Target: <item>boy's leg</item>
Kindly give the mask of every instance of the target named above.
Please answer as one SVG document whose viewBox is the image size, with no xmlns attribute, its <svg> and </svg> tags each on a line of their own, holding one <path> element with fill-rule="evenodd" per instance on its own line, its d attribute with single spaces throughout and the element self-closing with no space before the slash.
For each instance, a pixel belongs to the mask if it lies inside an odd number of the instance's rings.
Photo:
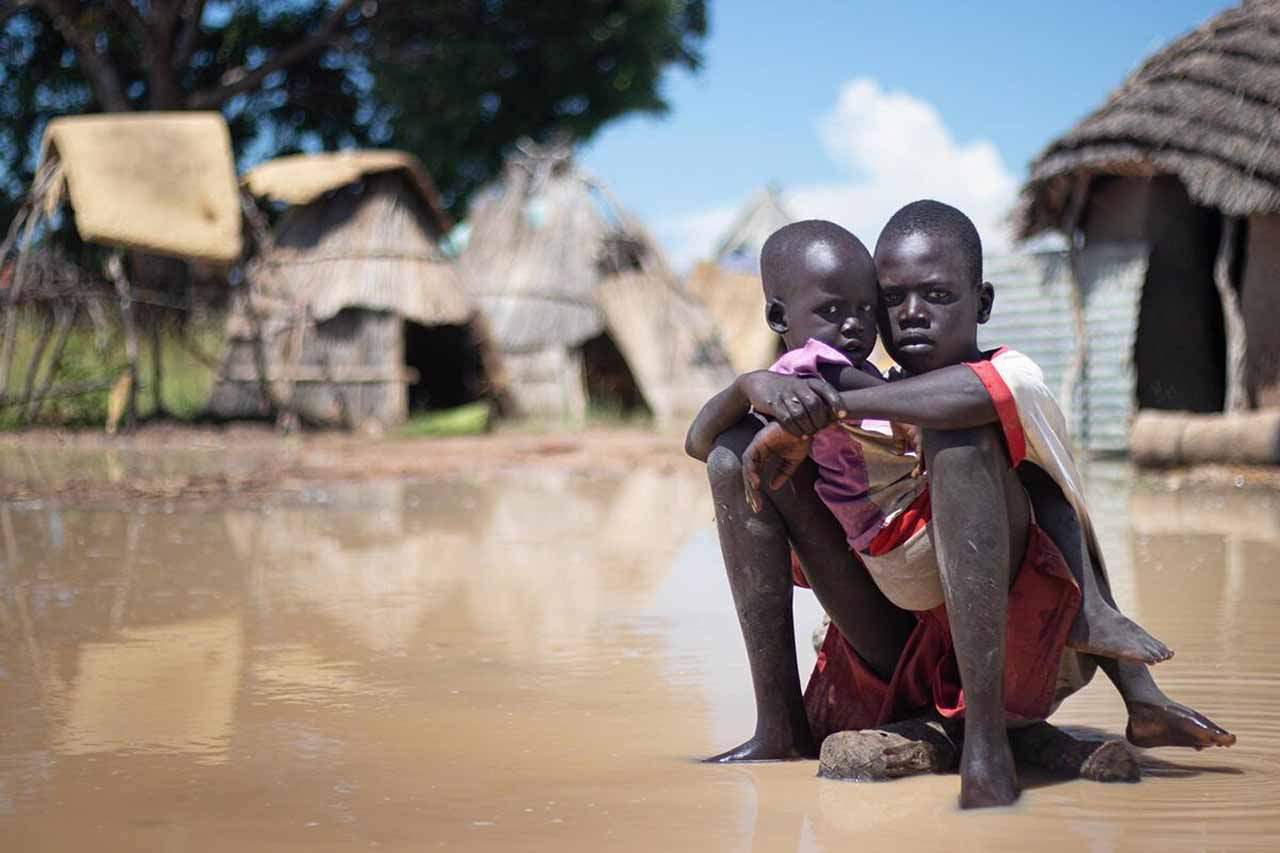
<svg viewBox="0 0 1280 853">
<path fill-rule="evenodd" d="M 792 611 L 791 542 L 795 542 L 820 601 L 857 652 L 879 674 L 888 679 L 915 618 L 889 604 L 848 549 L 838 523 L 814 492 L 812 464 L 802 465 L 796 485 L 765 493 L 760 513 L 747 507 L 740 458 L 760 425 L 750 418 L 720 436 L 707 461 L 722 552 L 748 655 L 757 707 L 757 727 L 752 739 L 707 761 L 720 762 L 815 757 L 817 752 L 804 710 L 795 655 Z"/>
<path fill-rule="evenodd" d="M 1173 651 L 1119 611 L 1102 578 L 1091 569 L 1085 570 L 1089 555 L 1083 553 L 1084 563 L 1079 559 L 1068 559 L 1068 563 L 1082 593 L 1081 608 L 1071 628 L 1067 643 L 1068 647 L 1091 655 L 1154 664 L 1167 660 L 1173 656 Z M 1086 551 L 1082 534 L 1074 511 L 1050 476 L 1036 466 L 1026 465 L 1018 473 L 1036 512 L 1037 522 L 1063 550 L 1055 531 L 1074 528 L 1074 533 L 1066 532 L 1063 538 L 1077 541 L 1071 547 L 1082 553 Z"/>
<path fill-rule="evenodd" d="M 1014 571 L 1022 563 L 1029 532 L 1029 510 L 1024 490 L 1010 468 L 1002 437 L 994 424 L 965 430 L 925 430 L 924 449 L 930 477 L 934 539 L 950 628 L 965 699 L 964 743 L 961 760 L 961 808 L 1008 805 L 1019 796 L 1014 761 L 1006 731 L 1003 690 L 1008 593 Z"/>
<path fill-rule="evenodd" d="M 1096 656 L 1096 661 L 1124 699 L 1129 715 L 1126 736 L 1136 745 L 1145 747 L 1166 746 L 1183 746 L 1198 749 L 1210 746 L 1230 746 L 1237 740 L 1234 736 L 1195 710 L 1175 702 L 1161 691 L 1146 665 Z M 1083 532 L 1075 512 L 1052 480 L 1045 484 L 1025 475 L 1023 479 L 1035 510 L 1037 523 L 1056 544 L 1076 577 L 1089 581 L 1111 607 L 1115 608 L 1114 598 L 1092 563 Z"/>
</svg>

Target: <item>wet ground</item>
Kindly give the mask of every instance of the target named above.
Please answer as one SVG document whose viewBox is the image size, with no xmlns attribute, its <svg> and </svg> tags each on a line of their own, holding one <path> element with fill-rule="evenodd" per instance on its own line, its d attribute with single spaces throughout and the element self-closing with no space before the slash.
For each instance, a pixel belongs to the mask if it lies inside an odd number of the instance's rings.
<svg viewBox="0 0 1280 853">
<path fill-rule="evenodd" d="M 1091 498 L 1121 604 L 1178 651 L 1156 674 L 1174 697 L 1201 708 L 1240 736 L 1236 748 L 1203 753 L 1169 749 L 1146 752 L 1142 783 L 1116 786 L 1032 779 L 1019 805 L 1001 813 L 960 814 L 955 776 L 863 785 L 815 779 L 816 762 L 712 768 L 693 760 L 737 743 L 754 724 L 747 671 L 714 537 L 709 499 L 698 467 L 674 458 L 596 475 L 546 459 L 479 476 L 304 483 L 254 502 L 147 499 L 127 503 L 39 497 L 31 484 L 0 505 L 0 847 L 7 851 L 434 850 L 850 850 L 883 849 L 1135 850 L 1274 849 L 1280 834 L 1280 677 L 1273 654 L 1280 611 L 1280 497 L 1265 492 L 1135 489 L 1124 467 L 1095 465 L 1090 471 Z M 5 475 L 71 477 L 112 468 L 92 450 L 9 452 L 0 456 Z M 1100 679 L 1065 705 L 1054 721 L 1119 733 L 1124 710 Z M 807 591 L 797 596 L 799 651 L 805 673 L 814 659 L 807 638 L 819 611 Z"/>
</svg>

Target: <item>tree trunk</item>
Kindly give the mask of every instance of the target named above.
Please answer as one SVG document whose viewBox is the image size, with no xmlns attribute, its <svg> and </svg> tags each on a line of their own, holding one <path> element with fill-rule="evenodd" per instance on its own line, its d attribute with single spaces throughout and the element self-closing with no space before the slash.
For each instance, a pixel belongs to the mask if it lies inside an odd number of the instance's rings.
<svg viewBox="0 0 1280 853">
<path fill-rule="evenodd" d="M 1227 356 L 1225 412 L 1236 412 L 1252 408 L 1246 380 L 1247 362 L 1247 334 L 1238 292 L 1231 280 L 1231 264 L 1236 252 L 1239 230 L 1239 218 L 1224 216 L 1218 251 L 1214 269 L 1214 282 L 1220 299 L 1225 327 Z"/>
</svg>

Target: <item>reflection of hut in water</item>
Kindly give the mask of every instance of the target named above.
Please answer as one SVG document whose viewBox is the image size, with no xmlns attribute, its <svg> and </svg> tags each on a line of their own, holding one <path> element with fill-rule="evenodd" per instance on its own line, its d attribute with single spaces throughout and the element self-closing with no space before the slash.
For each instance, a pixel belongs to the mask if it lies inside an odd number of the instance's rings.
<svg viewBox="0 0 1280 853">
<path fill-rule="evenodd" d="M 1104 105 L 1050 145 L 1032 165 L 1017 226 L 1024 237 L 1054 230 L 1068 234 L 1083 253 L 1123 245 L 1140 247 L 1132 253 L 1143 269 L 1124 300 L 1121 334 L 1110 356 L 1084 358 L 1083 373 L 1124 368 L 1129 375 L 1114 388 L 1119 397 L 1107 403 L 1127 417 L 1135 407 L 1212 413 L 1280 403 L 1280 226 L 1280 1 L 1246 0 L 1160 50 L 1132 74 Z M 1086 315 L 1093 300 L 1118 298 L 1080 283 Z M 1093 326 L 1090 339 L 1105 339 L 1111 333 Z"/>
<path fill-rule="evenodd" d="M 692 411 L 732 377 L 710 319 L 673 277 L 653 240 L 617 205 L 598 182 L 575 167 L 568 147 L 539 148 L 526 143 L 508 162 L 501 185 L 488 190 L 475 202 L 460 263 L 468 286 L 489 321 L 495 344 L 502 352 L 516 406 L 525 414 L 581 420 L 590 403 L 627 412 L 648 412 L 661 420 Z"/>
<path fill-rule="evenodd" d="M 781 340 L 764 323 L 764 304 L 759 266 L 760 251 L 768 237 L 775 231 L 796 219 L 785 208 L 778 188 L 770 186 L 751 198 L 717 244 L 714 257 L 697 265 L 688 278 L 689 289 L 704 305 L 715 322 L 735 371 L 742 372 L 768 367 L 778 355 Z"/>
<path fill-rule="evenodd" d="M 273 410 L 268 396 L 285 401 L 306 421 L 355 426 L 370 420 L 385 425 L 403 421 L 411 409 L 452 407 L 488 395 L 492 365 L 482 327 L 437 240 L 450 225 L 430 180 L 414 157 L 396 152 L 367 151 L 288 157 L 266 163 L 246 175 L 245 184 L 252 195 L 292 205 L 277 229 L 271 244 L 249 269 L 250 293 L 229 320 L 229 350 L 209 407 L 219 417 L 263 416 Z M 259 360 L 265 369 L 272 394 L 264 395 Z"/>
</svg>

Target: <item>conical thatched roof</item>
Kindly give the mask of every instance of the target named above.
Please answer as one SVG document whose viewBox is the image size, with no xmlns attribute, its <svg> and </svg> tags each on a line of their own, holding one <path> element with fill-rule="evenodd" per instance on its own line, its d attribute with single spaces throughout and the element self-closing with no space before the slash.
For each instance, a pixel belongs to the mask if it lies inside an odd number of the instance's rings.
<svg viewBox="0 0 1280 853">
<path fill-rule="evenodd" d="M 599 334 L 606 324 L 593 292 L 603 277 L 619 270 L 612 253 L 634 251 L 642 262 L 660 262 L 648 237 L 639 234 L 607 200 L 598 183 L 575 167 L 568 145 L 541 147 L 526 143 L 508 160 L 501 183 L 484 191 L 472 208 L 466 247 L 459 260 L 468 288 L 488 318 L 494 339 L 506 352 L 533 352 L 553 346 L 571 347 Z"/>
<path fill-rule="evenodd" d="M 652 412 L 661 420 L 694 409 L 731 379 L 733 374 L 708 315 L 677 281 L 652 237 L 618 205 L 601 183 L 575 166 L 569 145 L 538 146 L 525 141 L 507 164 L 502 183 L 485 191 L 473 207 L 466 247 L 458 261 L 469 292 L 488 321 L 492 341 L 499 351 L 516 356 L 571 350 L 607 331 L 613 336 Z"/>
<path fill-rule="evenodd" d="M 742 208 L 733 222 L 716 243 L 713 259 L 719 264 L 738 271 L 759 271 L 759 255 L 764 243 L 772 233 L 795 220 L 784 204 L 778 186 L 771 185 L 754 194 Z"/>
<path fill-rule="evenodd" d="M 253 273 L 259 285 L 288 302 L 306 304 L 312 317 L 322 322 L 348 307 L 390 311 L 424 325 L 463 324 L 474 314 L 455 269 L 437 246 L 442 216 L 430 197 L 425 196 L 413 169 L 394 167 L 363 175 L 339 169 L 336 174 L 348 181 L 337 189 L 311 194 L 312 201 L 290 209 L 277 230 L 274 248 L 260 260 Z M 279 186 L 271 191 L 251 173 L 245 184 L 271 196 L 279 196 Z M 315 185 L 314 174 L 306 185 Z"/>
<path fill-rule="evenodd" d="M 1100 108 L 1051 145 L 1033 162 L 1017 223 L 1022 237 L 1061 227 L 1077 176 L 1102 175 L 1145 176 L 1163 174 L 1177 175 L 1195 201 L 1235 216 L 1280 211 L 1280 0 L 1248 0 L 1219 15 L 1149 58 Z"/>
</svg>

